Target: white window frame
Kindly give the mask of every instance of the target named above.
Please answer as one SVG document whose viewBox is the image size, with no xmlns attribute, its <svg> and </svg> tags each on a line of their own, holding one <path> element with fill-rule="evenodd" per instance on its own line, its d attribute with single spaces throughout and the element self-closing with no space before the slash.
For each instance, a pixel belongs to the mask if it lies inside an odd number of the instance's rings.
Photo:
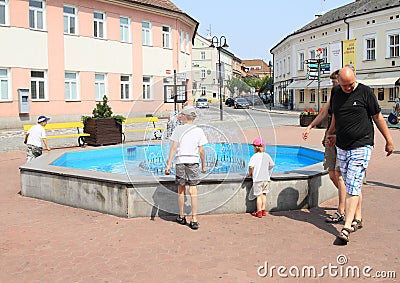
<svg viewBox="0 0 400 283">
<path fill-rule="evenodd" d="M 200 74 L 200 78 L 202 79 L 205 79 L 206 77 L 206 69 L 201 69 L 200 72 L 201 70 Z"/>
<path fill-rule="evenodd" d="M 320 47 L 322 48 L 321 59 L 323 59 L 323 63 L 328 63 L 328 49 L 325 45 L 325 47 Z"/>
<path fill-rule="evenodd" d="M 205 86 L 201 86 L 201 94 L 202 96 L 206 96 L 207 94 L 207 87 Z"/>
<path fill-rule="evenodd" d="M 172 30 L 171 26 L 165 25 L 163 25 L 162 28 L 162 38 L 163 48 L 170 49 L 172 49 Z"/>
<path fill-rule="evenodd" d="M 288 56 L 287 61 L 288 62 L 287 65 L 287 74 L 290 74 L 291 70 L 291 61 L 290 60 L 291 58 L 292 57 Z"/>
<path fill-rule="evenodd" d="M 30 3 L 29 4 L 29 25 L 31 29 L 40 30 L 45 30 L 46 26 L 46 2 L 42 0 L 30 0 L 29 2 L 31 2 L 31 1 L 35 3 L 41 4 L 41 7 L 39 7 L 31 6 Z M 41 21 L 41 26 L 38 25 L 38 19 L 42 20 Z"/>
<path fill-rule="evenodd" d="M 33 101 L 44 101 L 48 100 L 47 95 L 47 72 L 42 70 L 31 70 L 31 77 L 30 79 L 31 83 L 30 87 L 31 99 Z M 43 77 L 32 77 L 32 72 L 39 72 L 43 73 Z M 37 97 L 33 97 L 34 92 L 35 93 L 39 96 Z M 43 93 L 41 93 L 41 89 L 40 85 L 42 84 L 42 87 Z M 35 92 L 33 91 L 33 87 L 35 88 Z M 35 84 L 34 86 L 32 85 Z"/>
<path fill-rule="evenodd" d="M 11 85 L 10 72 L 9 70 L 4 68 L 0 68 L 0 102 L 5 101 L 10 101 L 11 99 Z M 4 92 L 3 90 L 4 84 L 6 89 Z M 4 74 L 5 72 L 5 76 Z"/>
<path fill-rule="evenodd" d="M 309 59 L 315 59 L 316 57 L 316 52 L 315 48 L 313 48 L 309 50 Z"/>
<path fill-rule="evenodd" d="M 394 30 L 396 31 L 392 31 L 388 32 L 387 37 L 387 58 L 396 58 L 400 57 L 400 30 Z M 398 41 L 393 44 L 391 44 L 391 37 L 396 37 Z"/>
<path fill-rule="evenodd" d="M 186 53 L 189 53 L 190 47 L 189 33 L 187 31 L 186 34 L 186 51 L 185 49 Z"/>
<path fill-rule="evenodd" d="M 64 34 L 70 34 L 74 35 L 78 34 L 78 12 L 77 7 L 68 5 L 64 5 L 63 7 L 64 27 Z M 73 13 L 67 12 L 66 13 L 65 8 L 73 9 Z M 71 31 L 71 22 L 75 23 L 74 24 L 74 31 Z"/>
<path fill-rule="evenodd" d="M 102 101 L 104 95 L 108 96 L 107 93 L 107 75 L 104 73 L 95 73 L 95 100 L 98 101 Z"/>
<path fill-rule="evenodd" d="M 394 101 L 395 99 L 395 98 L 399 97 L 397 96 L 399 89 L 399 87 L 395 87 L 393 88 L 389 88 L 389 101 Z"/>
<path fill-rule="evenodd" d="M 149 76 L 143 76 L 143 80 L 142 95 L 143 100 L 152 100 L 152 87 L 151 89 L 152 78 Z"/>
<path fill-rule="evenodd" d="M 9 0 L 1 0 L 0 3 L 0 8 L 1 6 L 4 12 L 2 12 L 4 13 L 0 15 L 0 26 L 8 26 L 9 24 Z"/>
<path fill-rule="evenodd" d="M 305 67 L 305 56 L 304 51 L 302 51 L 298 53 L 298 61 L 299 59 L 298 66 L 298 70 L 300 71 L 304 71 Z"/>
<path fill-rule="evenodd" d="M 128 17 L 124 16 L 120 16 L 120 41 L 123 42 L 130 43 L 131 41 L 131 19 Z M 122 21 L 126 21 L 126 23 L 124 22 Z"/>
<path fill-rule="evenodd" d="M 316 95 L 316 91 L 315 89 L 311 89 L 310 92 L 310 103 L 316 102 L 315 101 Z"/>
<path fill-rule="evenodd" d="M 120 96 L 121 100 L 131 100 L 131 76 L 129 75 L 121 75 L 120 78 Z M 123 80 L 123 78 L 127 78 L 129 80 Z M 128 95 L 126 97 L 126 91 Z"/>
<path fill-rule="evenodd" d="M 180 33 L 180 50 L 181 52 L 185 52 L 185 38 L 184 34 L 185 35 L 183 30 L 181 30 Z"/>
<path fill-rule="evenodd" d="M 94 32 L 93 34 L 94 38 L 105 39 L 106 37 L 106 13 L 104 12 L 98 11 L 94 11 L 93 15 L 94 23 Z M 103 18 L 99 18 L 95 16 L 97 15 L 102 17 Z"/>
<path fill-rule="evenodd" d="M 321 100 L 322 103 L 326 103 L 327 101 L 328 94 L 328 90 L 325 88 L 324 87 L 321 91 L 321 97 L 322 95 Z"/>
<path fill-rule="evenodd" d="M 299 101 L 300 103 L 304 103 L 305 99 L 305 93 L 304 89 L 300 89 L 299 92 Z"/>
<path fill-rule="evenodd" d="M 364 43 L 363 50 L 363 60 L 365 61 L 369 61 L 376 60 L 376 46 L 377 48 L 376 41 L 376 34 L 367 34 L 369 35 L 364 35 L 363 40 L 363 45 Z M 374 43 L 374 47 L 368 47 L 369 42 L 370 42 L 373 41 Z M 373 58 L 371 57 L 371 53 L 373 53 Z"/>
<path fill-rule="evenodd" d="M 200 55 L 201 59 L 200 57 L 201 60 L 206 60 L 206 52 L 205 51 L 201 51 Z"/>
<path fill-rule="evenodd" d="M 65 80 L 65 100 L 68 101 L 79 101 L 80 99 L 79 86 L 79 74 L 76 72 L 72 72 L 66 71 L 64 76 Z M 68 75 L 74 75 L 75 77 L 70 76 Z M 75 93 L 75 97 L 74 98 L 73 93 Z"/>
<path fill-rule="evenodd" d="M 142 45 L 145 46 L 152 46 L 152 23 L 149 21 L 142 21 Z M 143 25 L 148 24 L 148 27 L 147 27 Z"/>
</svg>

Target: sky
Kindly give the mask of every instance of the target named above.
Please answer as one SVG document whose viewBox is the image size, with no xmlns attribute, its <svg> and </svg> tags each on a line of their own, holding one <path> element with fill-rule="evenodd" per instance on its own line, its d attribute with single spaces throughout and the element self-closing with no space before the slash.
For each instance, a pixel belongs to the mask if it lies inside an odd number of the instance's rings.
<svg viewBox="0 0 400 283">
<path fill-rule="evenodd" d="M 350 3 L 356 0 L 247 0 L 243 1 L 237 0 L 170 0 L 177 6 L 187 14 L 199 22 L 198 33 L 205 38 L 211 28 L 211 34 L 218 37 L 225 36 L 229 46 L 228 50 L 241 59 L 262 59 L 266 62 L 272 59 L 271 48 L 280 42 L 283 38 L 304 26 L 316 17 L 314 16 Z"/>
</svg>

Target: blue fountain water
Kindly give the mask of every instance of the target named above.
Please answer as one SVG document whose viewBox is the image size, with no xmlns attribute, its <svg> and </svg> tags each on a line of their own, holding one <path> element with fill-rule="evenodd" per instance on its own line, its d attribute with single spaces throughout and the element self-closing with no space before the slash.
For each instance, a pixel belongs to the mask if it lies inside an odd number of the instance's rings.
<svg viewBox="0 0 400 283">
<path fill-rule="evenodd" d="M 144 176 L 154 174 L 164 174 L 165 163 L 169 153 L 169 146 L 161 145 L 139 145 L 135 146 L 127 146 L 86 151 L 65 153 L 50 165 L 121 174 L 131 174 Z M 254 155 L 253 146 L 248 144 L 220 144 L 207 144 L 205 147 L 208 172 L 212 174 L 221 173 L 246 173 L 248 169 L 248 161 L 253 153 Z M 323 161 L 323 153 L 315 150 L 294 146 L 267 146 L 266 150 L 274 160 L 275 164 L 274 172 L 286 172 L 291 171 Z"/>
</svg>

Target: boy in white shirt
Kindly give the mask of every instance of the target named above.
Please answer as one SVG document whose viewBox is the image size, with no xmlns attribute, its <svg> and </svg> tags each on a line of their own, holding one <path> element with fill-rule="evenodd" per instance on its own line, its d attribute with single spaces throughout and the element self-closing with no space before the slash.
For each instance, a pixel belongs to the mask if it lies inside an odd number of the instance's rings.
<svg viewBox="0 0 400 283">
<path fill-rule="evenodd" d="M 192 106 L 185 106 L 180 113 L 180 118 L 184 124 L 175 128 L 170 138 L 172 143 L 165 171 L 166 176 L 170 174 L 170 169 L 173 158 L 175 154 L 175 161 L 176 183 L 178 186 L 178 204 L 180 213 L 176 220 L 179 224 L 186 225 L 186 220 L 184 212 L 184 200 L 187 182 L 189 186 L 189 193 L 191 197 L 192 213 L 192 220 L 190 223 L 190 227 L 196 231 L 199 227 L 197 219 L 197 186 L 200 182 L 199 171 L 199 156 L 201 161 L 202 171 L 204 174 L 206 171 L 205 156 L 203 145 L 208 142 L 206 137 L 202 129 L 193 124 L 193 122 L 196 117 L 196 109 Z"/>
<path fill-rule="evenodd" d="M 25 137 L 24 143 L 27 144 L 27 162 L 41 155 L 42 155 L 42 143 L 43 143 L 48 151 L 50 151 L 50 147 L 48 146 L 46 138 L 46 134 L 44 129 L 45 125 L 46 127 L 47 121 L 51 119 L 44 116 L 39 116 L 38 119 L 38 124 L 30 128 L 27 133 Z"/>
<path fill-rule="evenodd" d="M 257 211 L 250 214 L 256 217 L 261 218 L 262 216 L 266 216 L 266 195 L 269 191 L 270 171 L 275 165 L 270 155 L 265 152 L 265 144 L 262 138 L 257 138 L 253 141 L 253 145 L 255 153 L 250 159 L 249 164 L 249 172 L 247 177 L 252 177 L 253 181 L 253 186 L 252 190 L 257 199 L 256 201 L 257 207 Z"/>
</svg>

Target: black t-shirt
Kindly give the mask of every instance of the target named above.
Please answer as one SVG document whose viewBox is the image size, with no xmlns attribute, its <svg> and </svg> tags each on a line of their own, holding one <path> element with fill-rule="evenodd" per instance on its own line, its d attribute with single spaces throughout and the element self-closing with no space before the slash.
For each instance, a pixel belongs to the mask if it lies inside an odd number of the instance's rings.
<svg viewBox="0 0 400 283">
<path fill-rule="evenodd" d="M 381 110 L 377 100 L 371 88 L 360 83 L 350 94 L 343 92 L 340 86 L 337 86 L 332 89 L 331 102 L 330 100 L 331 109 L 335 117 L 336 139 L 336 145 L 343 150 L 349 150 L 368 145 L 374 145 L 374 130 L 372 120 L 372 116 L 379 113 Z"/>
</svg>

